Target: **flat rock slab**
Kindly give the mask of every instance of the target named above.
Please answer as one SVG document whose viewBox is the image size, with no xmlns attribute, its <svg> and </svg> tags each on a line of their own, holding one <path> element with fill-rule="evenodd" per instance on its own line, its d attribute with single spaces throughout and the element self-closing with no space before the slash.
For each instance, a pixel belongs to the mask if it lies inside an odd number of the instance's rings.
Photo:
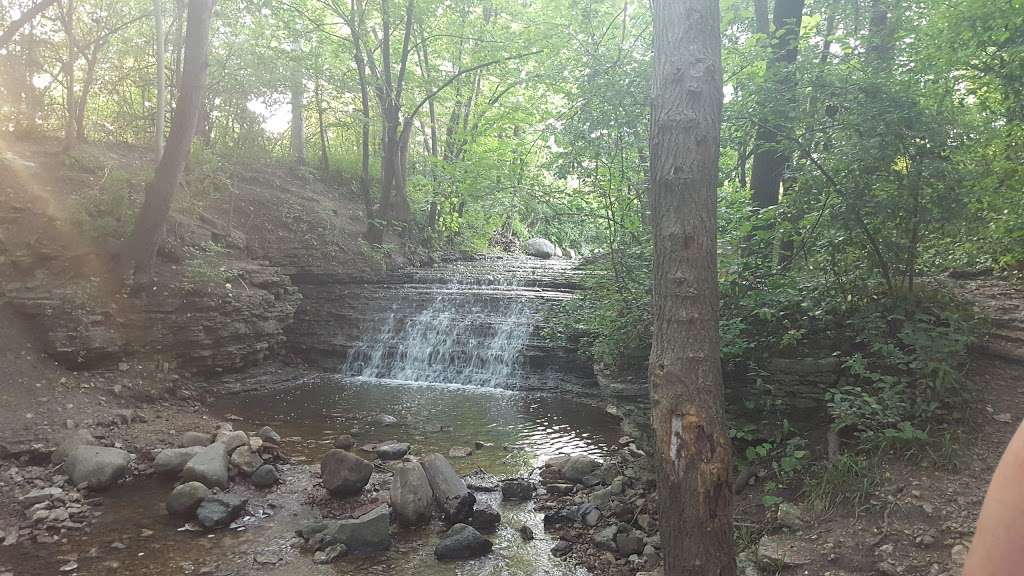
<svg viewBox="0 0 1024 576">
<path fill-rule="evenodd" d="M 372 554 L 385 551 L 391 547 L 390 522 L 390 506 L 380 506 L 358 518 L 342 520 L 329 524 L 326 531 L 336 542 L 345 545 L 349 553 L 360 555 Z"/>
<path fill-rule="evenodd" d="M 248 501 L 241 497 L 229 494 L 223 494 L 216 496 L 209 496 L 203 499 L 196 512 L 196 516 L 199 523 L 204 529 L 211 530 L 229 526 L 243 511 Z"/>
<path fill-rule="evenodd" d="M 757 546 L 757 554 L 758 562 L 772 566 L 798 566 L 811 563 L 819 551 L 807 543 L 784 534 L 764 536 Z"/>
</svg>

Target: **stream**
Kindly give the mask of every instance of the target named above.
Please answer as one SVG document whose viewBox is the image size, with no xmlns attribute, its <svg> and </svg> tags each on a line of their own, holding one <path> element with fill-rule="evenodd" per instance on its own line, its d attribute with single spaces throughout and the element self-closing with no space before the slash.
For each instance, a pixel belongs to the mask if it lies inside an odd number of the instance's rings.
<svg viewBox="0 0 1024 576">
<path fill-rule="evenodd" d="M 293 532 L 302 522 L 319 518 L 319 510 L 307 502 L 317 489 L 318 463 L 340 434 L 353 434 L 357 445 L 393 440 L 412 443 L 412 454 L 446 453 L 455 446 L 477 447 L 469 457 L 449 459 L 461 475 L 480 469 L 498 477 L 530 476 L 545 459 L 556 454 L 583 453 L 605 459 L 621 434 L 618 419 L 599 407 L 562 395 L 533 391 L 544 386 L 522 386 L 526 382 L 555 382 L 564 377 L 555 366 L 537 361 L 547 354 L 537 332 L 544 308 L 572 296 L 567 281 L 574 271 L 567 261 L 547 262 L 508 258 L 510 274 L 495 273 L 503 262 L 461 263 L 432 271 L 407 274 L 401 282 L 372 289 L 378 311 L 364 317 L 359 339 L 348 343 L 344 361 L 335 373 L 312 374 L 283 389 L 223 396 L 210 408 L 213 414 L 233 420 L 234 428 L 251 432 L 267 424 L 283 437 L 282 446 L 291 462 L 280 467 L 283 483 L 273 490 L 259 491 L 239 480 L 229 490 L 250 498 L 249 512 L 235 529 L 206 533 L 181 530 L 183 522 L 168 519 L 162 505 L 174 482 L 151 478 L 132 481 L 104 495 L 103 514 L 88 532 L 70 534 L 67 544 L 58 546 L 17 546 L 16 574 L 57 574 L 56 568 L 72 557 L 79 563 L 73 574 L 222 575 L 255 573 L 289 575 L 327 574 L 492 575 L 583 575 L 588 572 L 548 553 L 557 538 L 544 533 L 541 514 L 529 503 L 501 503 L 500 493 L 477 493 L 478 501 L 494 505 L 502 515 L 492 554 L 473 561 L 438 562 L 432 551 L 444 527 L 437 521 L 421 529 L 393 529 L 394 545 L 384 556 L 343 559 L 332 565 L 320 566 L 293 546 Z M 525 524 L 532 528 L 537 539 L 524 542 L 516 529 Z M 392 425 L 382 425 L 376 417 L 384 413 L 397 419 Z M 373 454 L 356 452 L 371 460 Z"/>
</svg>

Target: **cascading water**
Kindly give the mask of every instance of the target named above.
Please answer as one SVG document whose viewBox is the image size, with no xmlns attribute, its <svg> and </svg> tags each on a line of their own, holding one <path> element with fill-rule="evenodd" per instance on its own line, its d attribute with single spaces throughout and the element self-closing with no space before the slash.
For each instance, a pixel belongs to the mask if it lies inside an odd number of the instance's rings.
<svg viewBox="0 0 1024 576">
<path fill-rule="evenodd" d="M 530 374 L 526 352 L 546 307 L 571 296 L 565 285 L 573 273 L 571 262 L 534 260 L 522 258 L 485 258 L 477 261 L 415 273 L 402 284 L 402 298 L 391 303 L 387 314 L 380 314 L 364 328 L 363 336 L 350 350 L 342 370 L 343 374 L 354 377 L 428 383 L 440 383 L 498 388 L 515 388 L 530 377 L 537 381 L 537 374 Z M 410 307 L 410 300 L 421 304 Z"/>
</svg>

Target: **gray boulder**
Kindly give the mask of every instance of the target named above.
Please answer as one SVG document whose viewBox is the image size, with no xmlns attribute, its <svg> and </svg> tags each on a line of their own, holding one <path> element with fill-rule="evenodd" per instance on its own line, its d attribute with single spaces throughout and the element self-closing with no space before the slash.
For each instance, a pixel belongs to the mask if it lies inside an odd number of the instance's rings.
<svg viewBox="0 0 1024 576">
<path fill-rule="evenodd" d="M 213 442 L 213 437 L 209 434 L 191 431 L 182 434 L 178 441 L 178 446 L 182 448 L 193 447 L 203 447 L 207 446 Z"/>
<path fill-rule="evenodd" d="M 617 525 L 613 525 L 599 531 L 592 536 L 592 542 L 596 548 L 611 552 L 617 552 L 616 537 L 619 529 Z"/>
<path fill-rule="evenodd" d="M 186 481 L 197 481 L 210 488 L 218 487 L 222 489 L 228 487 L 228 454 L 227 447 L 218 441 L 204 448 L 187 463 L 182 471 L 182 478 Z"/>
<path fill-rule="evenodd" d="M 434 555 L 439 560 L 460 560 L 476 558 L 490 553 L 493 547 L 493 543 L 481 535 L 476 529 L 464 524 L 454 524 L 442 538 L 435 548 Z"/>
<path fill-rule="evenodd" d="M 91 446 L 79 446 L 68 455 L 64 462 L 64 468 L 73 483 L 77 485 L 85 483 L 93 490 L 102 490 L 108 488 L 127 475 L 130 456 L 127 452 L 116 448 L 111 448 Z"/>
<path fill-rule="evenodd" d="M 196 515 L 198 522 L 204 529 L 211 530 L 228 526 L 243 512 L 248 500 L 231 494 L 222 494 L 204 498 L 197 508 Z"/>
<path fill-rule="evenodd" d="M 391 546 L 390 525 L 390 508 L 386 506 L 380 506 L 360 517 L 353 519 L 340 520 L 330 525 L 328 534 L 333 537 L 335 541 L 346 546 L 349 552 L 353 554 L 362 555 L 386 551 Z"/>
<path fill-rule="evenodd" d="M 474 509 L 470 525 L 481 532 L 488 533 L 496 531 L 501 521 L 501 515 L 491 504 L 483 504 L 478 506 Z"/>
<path fill-rule="evenodd" d="M 278 445 L 281 443 L 281 437 L 278 433 L 268 426 L 263 426 L 255 435 L 264 441 L 271 444 Z"/>
<path fill-rule="evenodd" d="M 588 476 L 601 466 L 600 462 L 590 456 L 583 454 L 571 455 L 561 466 L 561 471 L 564 478 L 568 481 L 579 484 Z"/>
<path fill-rule="evenodd" d="M 395 442 L 382 445 L 378 445 L 373 451 L 379 459 L 386 461 L 400 460 L 410 452 L 410 443 L 403 443 Z"/>
<path fill-rule="evenodd" d="M 153 469 L 156 473 L 169 476 L 175 476 L 181 473 L 187 463 L 199 453 L 203 451 L 204 446 L 189 446 L 191 447 L 166 449 L 158 453 L 155 458 L 153 464 Z"/>
<path fill-rule="evenodd" d="M 505 479 L 501 481 L 502 500 L 532 500 L 536 487 L 531 480 L 520 478 Z"/>
<path fill-rule="evenodd" d="M 215 442 L 224 445 L 229 455 L 236 449 L 240 447 L 249 445 L 249 439 L 244 431 L 222 431 L 217 433 Z"/>
<path fill-rule="evenodd" d="M 555 245 L 551 242 L 542 238 L 533 238 L 528 240 L 526 244 L 527 254 L 533 257 L 545 259 L 549 259 L 555 256 Z"/>
<path fill-rule="evenodd" d="M 211 495 L 210 489 L 198 482 L 187 482 L 176 487 L 171 493 L 166 502 L 165 506 L 169 515 L 181 517 L 190 517 L 195 514 L 196 510 L 204 499 Z"/>
<path fill-rule="evenodd" d="M 338 449 L 347 450 L 351 450 L 355 445 L 355 440 L 351 435 L 345 434 L 339 436 L 334 443 L 334 447 Z"/>
<path fill-rule="evenodd" d="M 58 443 L 58 447 L 51 455 L 51 461 L 54 465 L 62 463 L 72 451 L 81 446 L 94 446 L 98 444 L 95 439 L 89 431 L 84 429 L 77 429 L 63 436 Z"/>
<path fill-rule="evenodd" d="M 259 468 L 264 464 L 263 460 L 257 451 L 248 446 L 244 446 L 236 449 L 230 456 L 230 464 L 232 468 L 245 476 L 250 476 Z"/>
<path fill-rule="evenodd" d="M 337 448 L 328 452 L 324 457 L 321 463 L 321 471 L 324 487 L 334 496 L 350 496 L 360 493 L 369 481 L 373 470 L 373 465 L 361 458 L 349 452 Z"/>
<path fill-rule="evenodd" d="M 250 477 L 249 480 L 252 485 L 258 488 L 267 488 L 277 484 L 280 480 L 279 475 L 275 467 L 269 464 L 264 464 L 257 469 Z"/>
<path fill-rule="evenodd" d="M 415 526 L 425 524 L 430 521 L 433 508 L 433 494 L 426 475 L 418 461 L 398 464 L 394 468 L 394 477 L 390 494 L 390 501 L 395 510 L 399 524 L 406 526 Z"/>
<path fill-rule="evenodd" d="M 335 544 L 316 552 L 313 559 L 314 563 L 319 564 L 331 564 L 348 553 L 347 547 L 343 544 Z"/>
<path fill-rule="evenodd" d="M 619 554 L 625 557 L 635 554 L 641 554 L 645 545 L 644 539 L 644 535 L 636 530 L 620 528 L 615 537 L 616 547 Z"/>
</svg>

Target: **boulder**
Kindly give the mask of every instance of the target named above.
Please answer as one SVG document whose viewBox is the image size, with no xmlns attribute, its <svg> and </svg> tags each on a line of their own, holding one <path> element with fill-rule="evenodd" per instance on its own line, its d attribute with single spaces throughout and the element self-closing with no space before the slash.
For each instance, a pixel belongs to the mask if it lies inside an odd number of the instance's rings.
<svg viewBox="0 0 1024 576">
<path fill-rule="evenodd" d="M 555 245 L 548 240 L 541 238 L 532 238 L 527 241 L 526 246 L 526 250 L 528 255 L 536 258 L 549 259 L 555 255 Z"/>
<path fill-rule="evenodd" d="M 535 536 L 533 529 L 527 524 L 524 524 L 519 527 L 518 531 L 521 537 L 525 541 L 530 541 L 534 540 Z"/>
<path fill-rule="evenodd" d="M 468 521 L 471 516 L 476 500 L 475 495 L 469 491 L 464 481 L 455 471 L 449 462 L 441 454 L 433 453 L 424 457 L 421 464 L 426 475 L 436 503 L 441 510 L 447 522 L 453 524 Z"/>
<path fill-rule="evenodd" d="M 563 250 L 557 245 L 555 245 L 554 250 L 553 256 L 557 258 L 562 258 L 563 256 Z"/>
<path fill-rule="evenodd" d="M 272 444 L 279 445 L 281 442 L 281 437 L 278 433 L 268 426 L 263 426 L 256 434 L 256 436 L 265 442 Z"/>
<path fill-rule="evenodd" d="M 597 525 L 602 516 L 601 510 L 596 506 L 590 503 L 586 503 L 579 506 L 577 510 L 577 514 L 581 522 L 588 527 L 593 527 Z"/>
<path fill-rule="evenodd" d="M 383 413 L 377 415 L 373 418 L 373 422 L 378 425 L 385 426 L 390 426 L 395 424 L 399 421 L 394 417 Z"/>
<path fill-rule="evenodd" d="M 153 469 L 156 473 L 169 476 L 176 476 L 181 473 L 187 463 L 200 452 L 202 452 L 205 446 L 189 446 L 191 447 L 166 449 L 159 452 L 156 456 L 153 463 Z"/>
<path fill-rule="evenodd" d="M 489 504 L 479 505 L 474 509 L 470 525 L 481 532 L 487 533 L 496 531 L 501 521 L 501 515 L 494 507 Z"/>
<path fill-rule="evenodd" d="M 198 522 L 204 529 L 211 530 L 228 526 L 243 512 L 248 500 L 231 494 L 222 494 L 204 498 L 197 508 L 196 515 Z"/>
<path fill-rule="evenodd" d="M 79 446 L 69 453 L 64 462 L 64 468 L 74 485 L 86 483 L 91 490 L 102 490 L 107 488 L 127 476 L 130 455 L 121 449 L 92 446 Z"/>
<path fill-rule="evenodd" d="M 230 464 L 233 469 L 246 476 L 250 476 L 259 468 L 264 464 L 263 460 L 257 451 L 248 446 L 244 446 L 236 449 L 231 455 L 230 460 Z"/>
<path fill-rule="evenodd" d="M 258 488 L 267 488 L 276 484 L 280 481 L 278 472 L 274 466 L 269 464 L 263 464 L 250 476 L 249 480 L 252 485 Z"/>
<path fill-rule="evenodd" d="M 395 510 L 399 524 L 406 526 L 414 526 L 429 523 L 433 507 L 433 494 L 426 475 L 421 465 L 417 462 L 400 463 L 394 467 L 394 477 L 390 494 L 390 501 Z"/>
<path fill-rule="evenodd" d="M 616 536 L 619 528 L 616 524 L 605 528 L 595 533 L 592 537 L 592 543 L 597 549 L 608 551 L 613 553 L 617 551 Z"/>
<path fill-rule="evenodd" d="M 236 449 L 242 446 L 246 446 L 250 444 L 248 437 L 244 431 L 222 431 L 217 433 L 215 442 L 224 445 L 229 455 Z"/>
<path fill-rule="evenodd" d="M 348 553 L 348 548 L 343 544 L 335 544 L 316 552 L 313 558 L 314 563 L 319 564 L 331 564 Z"/>
<path fill-rule="evenodd" d="M 535 484 L 529 480 L 521 478 L 504 479 L 501 482 L 502 500 L 528 500 L 532 499 L 536 488 Z"/>
<path fill-rule="evenodd" d="M 627 557 L 634 554 L 641 554 L 645 546 L 644 535 L 638 531 L 630 529 L 624 529 L 620 528 L 615 537 L 616 548 L 621 556 Z"/>
<path fill-rule="evenodd" d="M 373 465 L 365 460 L 349 452 L 337 448 L 328 452 L 324 457 L 321 463 L 321 471 L 324 487 L 334 496 L 350 496 L 360 493 L 369 481 L 373 471 Z"/>
<path fill-rule="evenodd" d="M 213 442 L 212 436 L 209 434 L 191 431 L 182 434 L 178 441 L 178 446 L 182 448 L 193 447 L 203 447 L 207 446 Z"/>
<path fill-rule="evenodd" d="M 561 471 L 564 478 L 568 481 L 579 484 L 589 475 L 601 466 L 600 462 L 590 456 L 583 454 L 578 454 L 569 457 L 561 467 Z"/>
<path fill-rule="evenodd" d="M 478 468 L 469 474 L 463 477 L 468 489 L 475 492 L 497 492 L 501 490 L 501 483 L 496 476 L 488 473 L 482 469 Z"/>
<path fill-rule="evenodd" d="M 395 442 L 382 445 L 378 445 L 373 451 L 379 459 L 386 461 L 400 460 L 410 452 L 410 443 L 403 443 Z"/>
<path fill-rule="evenodd" d="M 340 436 L 335 440 L 334 445 L 335 448 L 345 450 L 351 450 L 355 445 L 355 439 L 350 435 L 346 434 Z"/>
<path fill-rule="evenodd" d="M 493 543 L 481 535 L 476 529 L 464 524 L 454 524 L 442 538 L 435 548 L 434 555 L 439 560 L 459 560 L 476 558 L 487 554 L 493 549 Z"/>
<path fill-rule="evenodd" d="M 165 506 L 169 515 L 180 517 L 189 517 L 193 516 L 203 500 L 211 495 L 210 489 L 198 482 L 187 482 L 176 487 L 171 493 L 166 502 Z"/>
<path fill-rule="evenodd" d="M 62 463 L 70 453 L 80 446 L 94 446 L 98 444 L 95 439 L 89 431 L 84 429 L 77 429 L 63 436 L 58 443 L 58 447 L 51 455 L 51 462 L 55 465 Z"/>
<path fill-rule="evenodd" d="M 560 540 L 551 548 L 550 552 L 553 556 L 557 558 L 561 558 L 568 555 L 572 551 L 573 547 L 573 543 L 566 540 Z"/>
<path fill-rule="evenodd" d="M 456 446 L 451 448 L 448 453 L 449 457 L 456 458 L 462 458 L 467 457 L 473 454 L 473 449 L 466 447 L 460 447 Z"/>
<path fill-rule="evenodd" d="M 333 537 L 335 541 L 346 546 L 349 552 L 355 554 L 370 554 L 387 550 L 391 546 L 390 525 L 390 508 L 386 506 L 380 506 L 358 518 L 337 521 L 329 526 L 327 534 Z"/>
<path fill-rule="evenodd" d="M 204 448 L 189 461 L 182 470 L 182 480 L 187 481 L 197 481 L 210 488 L 218 487 L 223 489 L 227 487 L 229 479 L 228 470 L 228 452 L 227 447 L 218 441 Z"/>
</svg>

